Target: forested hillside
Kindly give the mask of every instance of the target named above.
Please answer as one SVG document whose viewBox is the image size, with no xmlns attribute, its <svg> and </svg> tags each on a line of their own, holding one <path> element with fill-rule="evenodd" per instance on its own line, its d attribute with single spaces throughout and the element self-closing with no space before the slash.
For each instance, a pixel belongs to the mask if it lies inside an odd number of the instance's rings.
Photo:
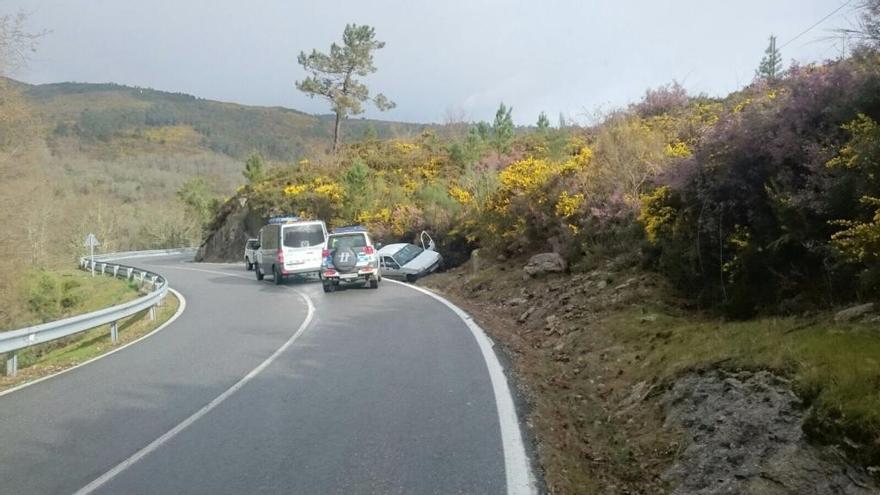
<svg viewBox="0 0 880 495">
<path fill-rule="evenodd" d="M 23 94 L 31 100 L 41 120 L 47 125 L 53 143 L 63 144 L 73 138 L 81 148 L 101 153 L 126 153 L 154 149 L 159 145 L 200 148 L 242 159 L 251 153 L 259 153 L 272 160 L 296 161 L 304 155 L 327 147 L 327 141 L 332 133 L 332 116 L 317 116 L 281 107 L 256 107 L 201 99 L 191 95 L 108 84 L 60 83 L 31 86 L 22 84 Z M 422 125 L 355 119 L 347 127 L 347 140 L 358 140 L 365 136 L 383 138 L 414 132 Z"/>
</svg>

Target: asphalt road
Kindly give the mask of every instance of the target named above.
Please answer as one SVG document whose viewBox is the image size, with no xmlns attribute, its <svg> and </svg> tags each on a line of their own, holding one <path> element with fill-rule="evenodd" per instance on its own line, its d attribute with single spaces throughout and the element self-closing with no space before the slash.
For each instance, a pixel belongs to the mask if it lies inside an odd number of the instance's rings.
<svg viewBox="0 0 880 495">
<path fill-rule="evenodd" d="M 507 493 L 504 449 L 492 381 L 477 341 L 460 317 L 440 302 L 411 288 L 384 282 L 378 290 L 352 289 L 324 295 L 319 284 L 290 282 L 280 287 L 258 281 L 241 266 L 189 263 L 180 258 L 139 259 L 136 264 L 164 274 L 188 302 L 184 313 L 163 331 L 126 349 L 60 376 L 0 397 L 0 494 L 67 494 L 79 491 L 110 494 L 335 493 L 478 494 Z"/>
</svg>

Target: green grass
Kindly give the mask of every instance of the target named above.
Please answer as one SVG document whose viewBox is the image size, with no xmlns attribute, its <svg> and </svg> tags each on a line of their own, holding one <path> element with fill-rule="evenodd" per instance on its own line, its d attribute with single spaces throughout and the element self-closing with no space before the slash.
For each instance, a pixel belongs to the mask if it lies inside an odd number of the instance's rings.
<svg viewBox="0 0 880 495">
<path fill-rule="evenodd" d="M 70 338 L 63 339 L 27 349 L 19 353 L 19 374 L 15 377 L 0 376 L 0 390 L 22 384 L 76 365 L 117 348 L 149 333 L 168 320 L 178 309 L 179 301 L 171 292 L 156 312 L 156 320 L 150 321 L 147 310 L 119 322 L 119 341 L 114 345 L 110 340 L 109 325 L 99 327 Z M 0 363 L 5 368 L 6 363 Z"/>
<path fill-rule="evenodd" d="M 138 288 L 129 282 L 106 275 L 102 276 L 98 271 L 93 278 L 88 272 L 72 268 L 67 269 L 49 270 L 33 269 L 24 271 L 15 291 L 2 301 L 6 317 L 0 323 L 0 330 L 11 330 L 86 313 L 128 301 L 138 297 Z"/>
<path fill-rule="evenodd" d="M 810 408 L 805 427 L 808 434 L 815 440 L 840 444 L 862 462 L 872 466 L 880 463 L 880 340 L 880 334 L 872 324 L 837 324 L 827 317 L 811 319 L 801 318 L 765 318 L 742 322 L 727 322 L 651 312 L 648 308 L 637 308 L 616 314 L 607 320 L 608 330 L 645 357 L 643 364 L 635 373 L 642 379 L 670 380 L 685 371 L 716 366 L 735 369 L 770 369 L 791 380 L 795 390 Z M 647 313 L 657 317 L 655 321 L 643 321 Z"/>
</svg>

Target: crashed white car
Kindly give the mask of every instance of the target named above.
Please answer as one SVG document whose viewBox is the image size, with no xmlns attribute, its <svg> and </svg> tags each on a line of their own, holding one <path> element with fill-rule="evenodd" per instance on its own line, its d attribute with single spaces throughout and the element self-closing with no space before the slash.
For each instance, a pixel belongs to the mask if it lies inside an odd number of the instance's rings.
<svg viewBox="0 0 880 495">
<path fill-rule="evenodd" d="M 442 265 L 442 257 L 435 249 L 435 243 L 426 232 L 422 232 L 420 238 L 422 246 L 406 243 L 397 243 L 384 246 L 378 252 L 382 276 L 404 280 L 408 282 L 413 282 L 418 278 L 431 273 Z"/>
</svg>

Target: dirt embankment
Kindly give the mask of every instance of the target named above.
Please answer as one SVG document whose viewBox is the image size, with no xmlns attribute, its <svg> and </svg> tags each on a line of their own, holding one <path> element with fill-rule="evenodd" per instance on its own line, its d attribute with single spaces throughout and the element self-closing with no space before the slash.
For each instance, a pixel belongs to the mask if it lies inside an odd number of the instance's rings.
<svg viewBox="0 0 880 495">
<path fill-rule="evenodd" d="M 546 258 L 533 277 L 522 270 L 527 260 L 472 261 L 450 272 L 435 275 L 419 282 L 442 293 L 473 314 L 512 360 L 516 380 L 529 404 L 527 423 L 537 444 L 539 461 L 549 492 L 564 494 L 694 494 L 766 493 L 771 494 L 859 494 L 880 493 L 864 469 L 850 465 L 834 447 L 812 445 L 805 437 L 803 427 L 807 406 L 794 394 L 788 381 L 767 371 L 728 369 L 723 362 L 699 364 L 675 333 L 658 324 L 667 314 L 686 321 L 691 315 L 673 300 L 660 277 L 610 263 L 582 273 L 542 273 L 561 270 Z"/>
</svg>

